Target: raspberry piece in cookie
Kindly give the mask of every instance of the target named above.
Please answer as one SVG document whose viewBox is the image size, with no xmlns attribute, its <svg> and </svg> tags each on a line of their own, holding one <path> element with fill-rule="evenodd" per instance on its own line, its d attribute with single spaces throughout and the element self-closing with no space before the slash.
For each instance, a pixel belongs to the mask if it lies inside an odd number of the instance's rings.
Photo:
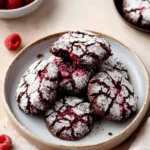
<svg viewBox="0 0 150 150">
<path fill-rule="evenodd" d="M 45 60 L 39 60 L 31 65 L 27 71 L 23 76 L 20 81 L 16 92 L 17 94 L 17 101 L 20 109 L 24 111 L 25 113 L 30 114 L 34 114 L 39 113 L 45 111 L 49 106 L 55 102 L 57 95 L 57 90 L 59 83 L 60 73 L 57 66 L 53 63 L 51 63 Z"/>
<path fill-rule="evenodd" d="M 119 121 L 123 122 L 129 118 L 136 111 L 137 107 L 137 101 L 138 99 L 134 92 L 132 85 L 130 84 L 128 80 L 126 80 L 123 76 L 119 74 L 117 70 L 113 70 L 111 71 L 107 71 L 101 72 L 94 76 L 90 81 L 88 87 L 88 96 L 89 100 L 92 104 L 94 110 L 97 115 L 103 116 L 109 120 L 115 121 Z"/>
<path fill-rule="evenodd" d="M 61 73 L 61 77 L 60 81 L 59 86 L 60 91 L 69 95 L 73 95 L 84 94 L 81 92 L 85 91 L 89 81 L 92 76 L 93 72 L 92 71 L 88 71 L 82 68 L 80 68 L 75 66 L 70 62 L 65 62 L 62 58 L 53 56 L 51 56 L 49 60 L 50 61 L 56 64 L 59 69 L 60 73 Z"/>
<path fill-rule="evenodd" d="M 101 35 L 86 31 L 70 31 L 69 33 L 65 34 L 61 37 L 60 36 L 59 40 L 54 43 L 50 50 L 54 55 L 62 58 L 66 60 L 70 59 L 71 60 L 77 65 L 86 67 L 87 69 L 96 68 L 102 63 L 106 60 L 112 55 L 111 52 L 110 45 Z"/>
<path fill-rule="evenodd" d="M 93 111 L 89 102 L 85 102 L 84 99 L 83 99 L 76 97 L 65 97 L 65 98 L 58 100 L 55 104 L 52 109 L 47 110 L 45 117 L 46 125 L 48 129 L 53 135 L 62 139 L 71 141 L 78 140 L 84 137 L 85 136 L 92 130 L 93 126 Z"/>
<path fill-rule="evenodd" d="M 133 23 L 137 25 L 144 26 L 150 26 L 150 1 L 148 0 L 123 0 L 123 9 L 125 17 L 125 19 L 126 17 L 128 21 Z"/>
</svg>

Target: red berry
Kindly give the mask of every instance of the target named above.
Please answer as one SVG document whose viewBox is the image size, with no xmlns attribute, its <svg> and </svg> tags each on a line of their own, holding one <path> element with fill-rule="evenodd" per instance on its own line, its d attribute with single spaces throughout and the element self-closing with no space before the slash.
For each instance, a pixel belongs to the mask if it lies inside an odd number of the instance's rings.
<svg viewBox="0 0 150 150">
<path fill-rule="evenodd" d="M 3 8 L 5 1 L 6 0 L 0 0 L 0 8 Z"/>
<path fill-rule="evenodd" d="M 12 141 L 10 137 L 6 135 L 2 134 L 4 135 L 0 135 L 0 150 L 8 150 L 12 145 Z"/>
<path fill-rule="evenodd" d="M 17 34 L 12 34 L 10 35 L 6 38 L 4 43 L 8 50 L 14 51 L 15 49 L 16 51 L 17 47 L 18 49 L 21 43 L 21 39 L 19 35 Z"/>
<path fill-rule="evenodd" d="M 39 73 L 39 74 L 41 81 L 45 78 L 45 74 L 49 71 L 46 70 L 44 70 Z"/>
<path fill-rule="evenodd" d="M 7 0 L 6 7 L 6 9 L 14 9 L 22 7 L 22 1 L 20 0 Z"/>
<path fill-rule="evenodd" d="M 26 3 L 29 4 L 33 2 L 35 0 L 25 0 Z"/>
<path fill-rule="evenodd" d="M 79 57 L 72 53 L 70 53 L 70 59 L 76 62 L 79 62 Z"/>
</svg>

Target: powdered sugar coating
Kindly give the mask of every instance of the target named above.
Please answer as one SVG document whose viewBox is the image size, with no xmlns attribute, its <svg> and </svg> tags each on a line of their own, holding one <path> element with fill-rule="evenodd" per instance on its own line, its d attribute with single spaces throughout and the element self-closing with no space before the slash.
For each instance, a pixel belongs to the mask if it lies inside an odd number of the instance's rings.
<svg viewBox="0 0 150 150">
<path fill-rule="evenodd" d="M 92 78 L 88 86 L 88 96 L 89 100 L 92 104 L 94 110 L 97 115 L 103 116 L 109 120 L 118 121 L 122 121 L 122 122 L 126 120 L 136 111 L 137 107 L 137 97 L 134 93 L 133 87 L 129 82 L 129 81 L 124 78 L 117 70 L 110 70 L 112 71 L 107 70 L 99 73 Z"/>
<path fill-rule="evenodd" d="M 100 71 L 114 70 L 119 71 L 117 72 L 123 75 L 123 77 L 125 77 L 127 79 L 129 79 L 127 68 L 125 64 L 123 63 L 117 58 L 113 56 L 110 56 L 101 66 L 99 70 Z"/>
<path fill-rule="evenodd" d="M 85 66 L 86 68 L 93 67 L 95 68 L 99 66 L 99 64 L 105 61 L 111 54 L 110 44 L 100 35 L 99 34 L 95 34 L 91 32 L 78 30 L 73 30 L 75 31 L 70 31 L 70 32 L 63 35 L 59 40 L 54 43 L 50 50 L 53 54 L 64 59 L 68 59 L 72 60 L 75 64 Z"/>
<path fill-rule="evenodd" d="M 16 92 L 16 96 L 19 107 L 22 110 L 26 113 L 28 114 L 32 114 L 39 113 L 45 111 L 49 106 L 55 102 L 56 98 L 56 90 L 58 86 L 60 73 L 57 67 L 54 63 L 49 63 L 48 61 L 44 60 L 39 60 L 32 64 L 27 71 L 23 76 L 20 81 L 17 88 Z"/>
<path fill-rule="evenodd" d="M 64 92 L 70 95 L 72 95 L 81 94 L 86 88 L 89 81 L 92 76 L 92 70 L 91 72 L 73 65 L 71 62 L 66 62 L 62 59 L 59 57 L 51 56 L 49 60 L 50 62 L 54 62 L 57 65 L 62 76 L 62 77 L 59 84 L 59 89 Z"/>
<path fill-rule="evenodd" d="M 150 25 L 150 0 L 124 0 L 123 3 L 123 10 L 126 18 L 130 21 L 135 24 L 146 25 Z"/>
<path fill-rule="evenodd" d="M 52 108 L 48 110 L 47 111 L 45 115 L 45 119 L 48 130 L 55 136 L 65 140 L 69 140 L 73 141 L 74 140 L 78 140 L 82 138 L 88 134 L 92 129 L 93 125 L 93 111 L 91 107 L 90 103 L 83 101 L 85 100 L 77 97 L 65 97 L 65 98 L 58 100 Z"/>
</svg>

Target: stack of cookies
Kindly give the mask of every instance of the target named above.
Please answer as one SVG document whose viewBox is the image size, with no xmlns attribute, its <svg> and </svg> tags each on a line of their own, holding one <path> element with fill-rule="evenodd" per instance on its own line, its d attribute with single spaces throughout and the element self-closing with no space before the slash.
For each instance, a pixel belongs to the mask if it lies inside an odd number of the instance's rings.
<svg viewBox="0 0 150 150">
<path fill-rule="evenodd" d="M 64 140 L 72 140 L 70 141 L 78 140 L 82 138 L 92 131 L 94 120 L 99 118 L 95 116 L 100 116 L 112 121 L 124 122 L 136 112 L 138 99 L 130 82 L 128 72 L 126 66 L 115 57 L 113 55 L 110 45 L 101 35 L 86 31 L 74 30 L 76 31 L 71 31 L 63 35 L 54 43 L 50 49 L 50 51 L 53 55 L 47 60 L 40 60 L 32 64 L 20 80 L 16 93 L 17 93 L 17 100 L 19 108 L 27 114 L 37 114 L 45 113 L 45 122 L 47 127 L 51 134 Z"/>
</svg>

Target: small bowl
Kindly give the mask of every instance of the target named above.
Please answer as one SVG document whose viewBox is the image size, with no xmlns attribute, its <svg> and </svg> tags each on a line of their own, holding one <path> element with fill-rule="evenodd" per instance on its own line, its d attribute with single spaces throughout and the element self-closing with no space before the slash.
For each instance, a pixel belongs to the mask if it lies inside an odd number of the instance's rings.
<svg viewBox="0 0 150 150">
<path fill-rule="evenodd" d="M 18 18 L 29 14 L 36 10 L 38 7 L 39 9 L 39 7 L 43 2 L 45 0 L 36 0 L 31 3 L 27 5 L 20 8 L 7 10 L 3 9 L 0 9 L 0 18 L 7 19 L 9 19 Z"/>
</svg>

